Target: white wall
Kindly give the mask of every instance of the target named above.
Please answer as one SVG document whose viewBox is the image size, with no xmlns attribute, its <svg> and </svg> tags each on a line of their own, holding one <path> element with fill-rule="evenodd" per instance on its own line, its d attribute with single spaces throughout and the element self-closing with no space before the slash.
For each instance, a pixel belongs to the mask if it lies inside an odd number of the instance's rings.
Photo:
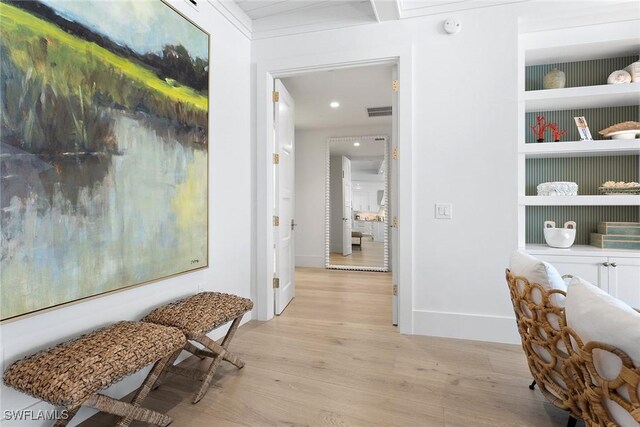
<svg viewBox="0 0 640 427">
<path fill-rule="evenodd" d="M 250 41 L 217 12 L 207 1 L 199 1 L 198 12 L 182 0 L 175 0 L 175 6 L 211 33 L 210 164 L 210 256 L 208 269 L 97 298 L 0 325 L 2 371 L 12 362 L 37 350 L 113 322 L 125 319 L 138 319 L 154 307 L 198 291 L 198 286 L 202 284 L 202 290 L 213 290 L 233 293 L 247 297 L 251 296 L 252 247 L 251 228 L 252 200 L 250 78 Z M 5 410 L 34 409 L 50 409 L 49 405 L 1 385 L 0 406 L 3 416 Z M 124 380 L 109 389 L 111 395 L 122 396 L 138 388 L 146 371 Z M 2 426 L 21 425 L 50 425 L 50 422 L 14 423 L 2 420 Z M 71 423 L 75 424 L 91 414 L 91 410 L 82 410 Z M 222 331 L 211 335 L 219 338 Z"/>
<path fill-rule="evenodd" d="M 327 138 L 376 135 L 391 135 L 391 126 L 377 126 L 308 130 L 297 130 L 295 135 L 296 139 L 296 190 L 295 215 L 298 226 L 296 230 L 296 266 L 324 268 L 325 262 L 325 204 L 326 144 Z"/>
<path fill-rule="evenodd" d="M 462 31 L 456 35 L 446 35 L 441 28 L 446 16 L 434 16 L 254 41 L 252 45 L 252 63 L 275 62 L 279 59 L 310 58 L 310 54 L 331 56 L 335 52 L 364 51 L 382 46 L 412 46 L 413 52 L 413 223 L 413 333 L 506 342 L 519 342 L 504 276 L 510 254 L 517 246 L 517 217 L 516 156 L 518 100 L 517 85 L 518 16 L 535 17 L 543 6 L 524 3 L 457 12 L 453 14 L 462 24 Z M 433 214 L 436 201 L 453 203 L 453 221 L 435 220 Z M 316 254 L 316 249 L 300 242 L 306 256 Z M 321 205 L 320 193 L 314 193 L 312 202 Z M 322 216 L 323 209 L 317 208 L 317 216 Z"/>
</svg>

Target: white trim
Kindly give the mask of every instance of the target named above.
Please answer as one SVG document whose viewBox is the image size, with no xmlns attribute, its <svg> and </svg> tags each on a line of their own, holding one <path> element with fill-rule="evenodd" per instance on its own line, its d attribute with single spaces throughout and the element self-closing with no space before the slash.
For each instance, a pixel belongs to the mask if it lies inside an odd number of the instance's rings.
<svg viewBox="0 0 640 427">
<path fill-rule="evenodd" d="M 399 128 L 399 177 L 398 188 L 399 228 L 398 256 L 400 261 L 398 272 L 399 294 L 399 328 L 401 333 L 413 334 L 412 302 L 413 298 L 413 160 L 412 156 L 413 140 L 413 47 L 411 42 L 401 44 L 377 46 L 369 49 L 336 51 L 324 54 L 316 53 L 304 56 L 282 58 L 268 61 L 258 61 L 256 65 L 256 183 L 257 204 L 256 231 L 256 303 L 258 320 L 270 320 L 273 316 L 273 290 L 271 286 L 273 259 L 273 235 L 271 231 L 273 210 L 273 172 L 272 161 L 273 145 L 272 132 L 269 128 L 273 115 L 273 105 L 270 101 L 274 76 L 279 78 L 311 71 L 342 68 L 383 63 L 397 63 L 400 83 L 398 116 Z"/>
<path fill-rule="evenodd" d="M 327 139 L 325 149 L 325 261 L 324 266 L 328 269 L 363 271 L 388 272 L 389 268 L 389 211 L 388 207 L 389 177 L 389 158 L 388 153 L 389 145 L 388 143 L 389 137 L 385 135 L 372 135 L 368 136 L 346 137 L 333 137 Z M 385 183 L 383 199 L 385 210 L 385 216 L 387 219 L 384 230 L 384 242 L 383 263 L 382 267 L 374 266 L 336 265 L 330 263 L 330 243 L 331 229 L 330 224 L 331 220 L 330 216 L 331 206 L 330 175 L 330 147 L 332 142 L 350 142 L 377 139 L 384 139 L 384 161 Z"/>
<path fill-rule="evenodd" d="M 207 0 L 207 2 L 223 16 L 248 39 L 251 40 L 252 36 L 253 22 L 245 12 L 239 7 L 235 1 L 229 0 Z"/>
<path fill-rule="evenodd" d="M 515 344 L 520 344 L 520 338 L 517 329 L 515 317 L 445 312 L 426 310 L 414 310 L 413 314 L 414 320 L 414 332 L 418 335 L 422 335 L 502 343 Z"/>
</svg>

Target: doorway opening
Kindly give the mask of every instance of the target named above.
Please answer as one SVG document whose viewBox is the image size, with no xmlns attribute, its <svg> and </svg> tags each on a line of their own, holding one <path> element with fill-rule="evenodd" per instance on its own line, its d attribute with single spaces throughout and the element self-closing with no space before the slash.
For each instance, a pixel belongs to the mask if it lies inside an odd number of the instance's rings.
<svg viewBox="0 0 640 427">
<path fill-rule="evenodd" d="M 295 294 L 295 267 L 377 272 L 393 272 L 392 254 L 395 241 L 391 225 L 395 207 L 391 195 L 397 179 L 393 179 L 392 151 L 397 140 L 397 119 L 394 123 L 394 106 L 397 102 L 397 66 L 393 63 L 314 71 L 274 80 L 274 152 L 277 159 L 274 169 L 273 207 L 279 225 L 274 227 L 275 271 L 278 282 L 274 292 L 275 314 L 281 314 Z M 391 323 L 397 324 L 396 295 L 393 278 L 389 275 L 389 292 L 393 306 Z"/>
<path fill-rule="evenodd" d="M 277 259 L 278 243 L 274 223 L 279 209 L 274 196 L 277 170 L 274 164 L 277 152 L 275 141 L 275 115 L 279 110 L 279 105 L 273 101 L 275 84 L 288 78 L 324 71 L 357 68 L 379 65 L 390 65 L 397 75 L 395 84 L 397 108 L 392 117 L 396 134 L 390 137 L 391 162 L 395 162 L 397 179 L 389 195 L 396 200 L 395 211 L 389 213 L 391 226 L 390 265 L 394 300 L 397 296 L 397 304 L 393 304 L 394 313 L 400 333 L 413 334 L 413 190 L 412 165 L 413 58 L 413 49 L 410 43 L 384 45 L 346 51 L 319 53 L 309 56 L 297 56 L 258 61 L 256 87 L 257 98 L 256 195 L 256 242 L 255 265 L 256 270 L 254 296 L 256 303 L 254 315 L 259 320 L 271 320 L 276 314 L 273 300 L 282 294 L 278 285 L 279 263 Z M 294 202 L 296 215 L 300 214 L 300 200 Z M 356 274 L 364 274 L 333 270 L 317 270 L 326 272 Z M 298 233 L 299 223 L 296 216 L 294 223 L 294 234 Z M 317 211 L 310 203 L 303 208 Z M 324 253 L 316 261 L 323 265 Z M 295 245 L 301 245 L 301 239 L 294 238 Z M 320 152 L 314 159 L 322 159 L 324 153 Z M 326 230 L 317 231 L 321 239 Z M 312 261 L 316 255 L 312 254 L 306 261 Z M 320 206 L 321 221 L 325 214 Z M 295 276 L 292 289 L 295 296 Z M 322 207 L 323 191 L 319 196 Z M 320 174 L 320 185 L 325 181 Z M 316 162 L 322 168 L 325 162 Z M 296 158 L 301 154 L 294 149 Z M 291 265 L 300 260 L 294 258 Z M 298 247 L 294 252 L 301 253 Z"/>
</svg>

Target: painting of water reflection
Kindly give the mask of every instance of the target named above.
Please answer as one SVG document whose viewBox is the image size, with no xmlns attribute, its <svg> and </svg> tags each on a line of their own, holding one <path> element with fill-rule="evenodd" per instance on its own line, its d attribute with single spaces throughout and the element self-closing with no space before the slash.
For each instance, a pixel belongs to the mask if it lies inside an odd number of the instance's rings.
<svg viewBox="0 0 640 427">
<path fill-rule="evenodd" d="M 209 35 L 161 0 L 48 0 L 28 1 L 0 1 L 0 238 L 0 316 L 2 320 L 208 266 L 208 259 Z"/>
</svg>

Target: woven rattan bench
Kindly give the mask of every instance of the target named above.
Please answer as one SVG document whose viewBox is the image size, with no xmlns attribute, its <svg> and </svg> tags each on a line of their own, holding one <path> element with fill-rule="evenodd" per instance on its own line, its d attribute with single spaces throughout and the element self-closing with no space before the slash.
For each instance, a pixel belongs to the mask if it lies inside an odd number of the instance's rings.
<svg viewBox="0 0 640 427">
<path fill-rule="evenodd" d="M 201 358 L 208 357 L 213 359 L 207 372 L 203 374 L 196 369 L 187 369 L 172 365 L 177 355 L 168 364 L 155 385 L 159 386 L 164 376 L 170 371 L 203 382 L 194 396 L 193 403 L 199 402 L 207 391 L 219 364 L 224 360 L 240 368 L 244 367 L 244 362 L 228 350 L 229 345 L 244 314 L 252 309 L 253 305 L 251 300 L 223 293 L 203 292 L 155 309 L 142 321 L 178 328 L 183 332 L 188 340 L 183 349 Z M 229 322 L 233 322 L 226 335 L 220 344 L 205 334 Z M 207 349 L 201 349 L 189 341 L 193 341 L 200 344 Z"/>
<path fill-rule="evenodd" d="M 120 322 L 58 345 L 15 362 L 4 372 L 4 381 L 6 385 L 55 405 L 65 407 L 68 411 L 55 422 L 56 427 L 65 426 L 82 405 L 120 416 L 118 427 L 124 427 L 136 420 L 167 427 L 172 421 L 170 417 L 155 411 L 139 407 L 158 377 L 174 354 L 179 354 L 186 341 L 184 336 L 178 329 L 142 322 Z M 98 392 L 123 378 L 151 364 L 155 364 L 129 404 L 98 393 Z"/>
</svg>

